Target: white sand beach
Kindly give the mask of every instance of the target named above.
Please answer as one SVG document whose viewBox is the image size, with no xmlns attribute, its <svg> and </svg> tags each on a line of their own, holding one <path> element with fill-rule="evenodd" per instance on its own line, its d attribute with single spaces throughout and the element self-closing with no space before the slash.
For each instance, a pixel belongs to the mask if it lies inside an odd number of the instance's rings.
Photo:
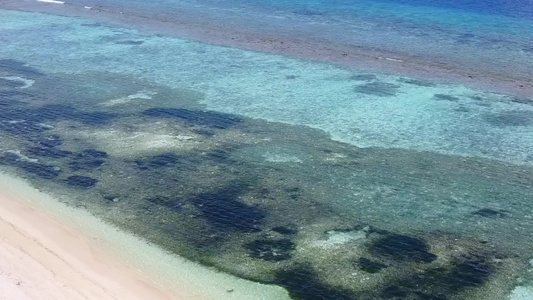
<svg viewBox="0 0 533 300">
<path fill-rule="evenodd" d="M 96 219 L 87 213 L 78 209 L 70 208 L 40 192 L 24 181 L 4 174 L 0 174 L 0 299 L 10 300 L 21 299 L 52 299 L 56 300 L 95 299 L 260 299 L 288 299 L 287 292 L 278 287 L 262 285 L 246 281 L 198 265 L 167 253 Z M 79 226 L 69 223 L 69 219 L 75 219 Z M 116 254 L 118 249 L 121 254 L 119 258 Z"/>
</svg>

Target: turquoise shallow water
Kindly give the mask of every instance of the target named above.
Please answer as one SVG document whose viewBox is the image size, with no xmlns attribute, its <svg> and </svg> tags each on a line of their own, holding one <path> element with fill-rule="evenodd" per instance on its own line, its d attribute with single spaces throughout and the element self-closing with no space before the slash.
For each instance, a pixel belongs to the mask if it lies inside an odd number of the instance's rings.
<svg viewBox="0 0 533 300">
<path fill-rule="evenodd" d="M 491 93 L 462 86 L 387 74 L 354 71 L 320 63 L 161 36 L 101 24 L 86 19 L 1 10 L 0 57 L 0 162 L 2 169 L 31 179 L 36 186 L 72 206 L 82 207 L 105 220 L 137 234 L 177 254 L 244 278 L 285 287 L 294 299 L 507 299 L 527 299 L 531 289 L 528 274 L 533 239 L 531 207 L 533 170 L 531 164 L 533 106 L 530 98 Z"/>
<path fill-rule="evenodd" d="M 279 36 L 289 39 L 312 40 L 331 45 L 340 45 L 365 49 L 370 52 L 380 49 L 392 52 L 412 60 L 422 60 L 428 63 L 437 63 L 466 72 L 478 69 L 501 76 L 530 80 L 532 76 L 529 66 L 533 64 L 531 48 L 533 37 L 533 19 L 530 1 L 510 1 L 494 3 L 496 1 L 463 1 L 459 2 L 443 1 L 303 1 L 191 1 L 98 1 L 75 0 L 68 3 L 93 6 L 169 21 L 192 23 L 186 16 L 202 20 L 205 26 L 211 26 L 223 32 L 229 30 L 250 32 L 265 39 Z"/>
<path fill-rule="evenodd" d="M 73 22 L 69 19 L 44 17 L 52 25 L 44 28 L 32 20 L 21 22 L 19 18 L 6 16 L 2 37 L 8 46 L 1 50 L 5 58 L 36 61 L 33 65 L 54 72 L 82 73 L 92 71 L 106 71 L 132 75 L 170 86 L 198 90 L 203 94 L 200 102 L 210 109 L 274 121 L 304 125 L 324 130 L 334 139 L 362 147 L 398 148 L 494 158 L 522 164 L 530 164 L 533 141 L 531 112 L 533 108 L 530 99 L 482 92 L 458 85 L 447 85 L 389 75 L 356 73 L 327 65 L 222 47 L 217 47 L 183 40 L 145 35 L 132 30 L 90 26 L 86 21 Z"/>
</svg>

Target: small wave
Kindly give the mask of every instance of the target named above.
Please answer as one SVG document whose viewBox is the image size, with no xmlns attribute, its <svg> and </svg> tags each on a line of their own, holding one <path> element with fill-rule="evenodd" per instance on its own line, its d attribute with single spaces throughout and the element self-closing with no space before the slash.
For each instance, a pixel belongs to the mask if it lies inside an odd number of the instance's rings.
<svg viewBox="0 0 533 300">
<path fill-rule="evenodd" d="M 37 0 L 37 2 L 51 3 L 54 4 L 63 4 L 66 2 L 54 0 Z"/>
<path fill-rule="evenodd" d="M 16 76 L 7 76 L 3 77 L 0 77 L 0 78 L 11 81 L 21 82 L 23 85 L 17 88 L 24 89 L 31 87 L 35 82 L 35 80 L 27 79 L 22 77 Z"/>
</svg>

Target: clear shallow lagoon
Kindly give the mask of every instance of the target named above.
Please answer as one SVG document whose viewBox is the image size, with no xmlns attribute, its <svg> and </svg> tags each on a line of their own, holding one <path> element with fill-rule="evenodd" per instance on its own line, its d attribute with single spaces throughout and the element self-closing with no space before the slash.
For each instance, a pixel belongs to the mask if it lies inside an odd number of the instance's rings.
<svg viewBox="0 0 533 300">
<path fill-rule="evenodd" d="M 144 33 L 130 29 L 109 26 L 86 19 L 2 10 L 0 30 L 0 131 L 2 168 L 33 179 L 36 186 L 73 206 L 83 207 L 103 219 L 150 240 L 175 253 L 241 277 L 286 288 L 294 299 L 508 299 L 529 299 L 531 277 L 527 277 L 533 240 L 532 183 L 533 103 L 530 97 L 496 94 L 460 85 L 388 74 L 359 72 L 321 63 Z M 519 16 L 504 14 L 493 17 L 521 23 L 515 38 L 526 46 L 529 32 L 521 31 L 530 22 L 527 12 Z M 528 72 L 527 61 L 514 65 L 521 77 Z M 267 7 L 284 11 L 277 2 Z"/>
</svg>

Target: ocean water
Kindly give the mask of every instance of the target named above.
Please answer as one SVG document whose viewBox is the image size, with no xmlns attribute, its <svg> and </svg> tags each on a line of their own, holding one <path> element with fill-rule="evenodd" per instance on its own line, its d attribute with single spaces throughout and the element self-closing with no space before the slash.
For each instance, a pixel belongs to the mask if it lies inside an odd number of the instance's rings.
<svg viewBox="0 0 533 300">
<path fill-rule="evenodd" d="M 73 1 L 62 4 L 4 1 L 0 15 L 0 169 L 29 179 L 35 186 L 70 206 L 77 207 L 183 257 L 248 280 L 283 287 L 293 299 L 530 299 L 533 281 L 530 274 L 533 238 L 533 151 L 533 95 L 527 91 L 531 82 L 533 18 L 528 2 L 486 2 L 320 1 Z M 318 58 L 328 49 L 354 49 L 362 63 Z M 297 55 L 273 46 L 270 38 L 301 46 Z M 235 299 L 246 292 L 230 290 L 220 298 Z M 382 64 L 402 64 L 398 72 L 386 72 Z M 481 87 L 506 81 L 508 90 Z M 432 76 L 421 76 L 420 69 L 427 67 Z M 147 26 L 131 23 L 143 19 Z"/>
<path fill-rule="evenodd" d="M 502 80 L 522 80 L 531 84 L 532 72 L 529 66 L 533 64 L 531 44 L 533 40 L 533 17 L 531 1 L 460 1 L 375 1 L 371 0 L 357 1 L 243 1 L 239 0 L 231 1 L 174 1 L 170 0 L 142 1 L 98 1 L 74 0 L 69 3 L 94 7 L 161 20 L 167 23 L 190 23 L 208 28 L 216 35 L 230 34 L 233 40 L 245 39 L 258 40 L 284 40 L 313 41 L 304 47 L 322 48 L 325 44 L 339 52 L 364 51 L 378 57 L 387 55 L 398 56 L 405 60 L 414 61 L 421 60 L 421 65 L 434 65 L 445 70 L 451 68 L 476 76 L 495 76 Z M 313 56 L 312 52 L 318 49 L 305 49 L 303 55 Z"/>
</svg>

